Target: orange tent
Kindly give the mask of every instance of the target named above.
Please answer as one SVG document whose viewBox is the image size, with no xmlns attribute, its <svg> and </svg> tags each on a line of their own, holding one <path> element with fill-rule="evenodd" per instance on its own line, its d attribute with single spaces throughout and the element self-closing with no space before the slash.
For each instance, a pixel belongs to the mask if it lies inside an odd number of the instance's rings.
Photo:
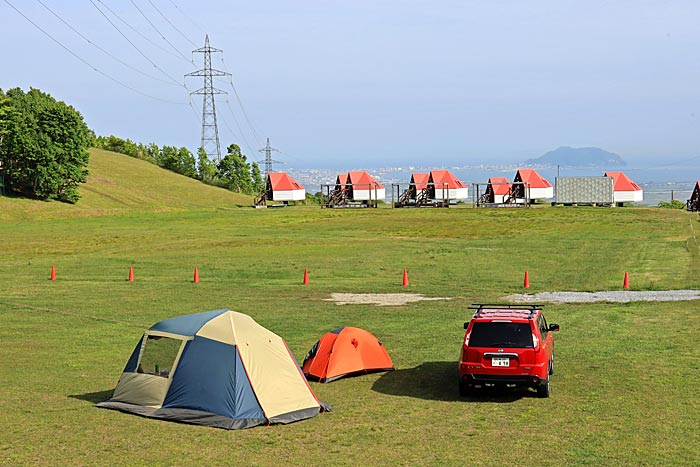
<svg viewBox="0 0 700 467">
<path fill-rule="evenodd" d="M 386 350 L 380 341 L 368 331 L 359 328 L 349 327 L 343 327 L 332 331 L 326 334 L 314 345 L 305 358 L 302 367 L 303 372 L 307 379 L 319 380 L 321 383 L 330 382 L 348 375 L 381 371 L 394 370 L 393 364 Z"/>
</svg>

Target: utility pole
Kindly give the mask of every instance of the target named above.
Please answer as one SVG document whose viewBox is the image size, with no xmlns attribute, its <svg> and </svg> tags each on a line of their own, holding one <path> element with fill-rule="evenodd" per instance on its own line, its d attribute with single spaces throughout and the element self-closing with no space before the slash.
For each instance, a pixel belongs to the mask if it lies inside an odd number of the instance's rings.
<svg viewBox="0 0 700 467">
<path fill-rule="evenodd" d="M 279 152 L 279 150 L 271 147 L 270 146 L 269 136 L 267 139 L 267 143 L 265 148 L 259 149 L 259 152 L 264 153 L 265 157 L 264 161 L 258 161 L 260 162 L 264 162 L 264 177 L 266 178 L 272 171 L 272 163 L 283 163 L 277 160 L 273 160 L 271 156 L 272 152 Z"/>
<path fill-rule="evenodd" d="M 193 53 L 204 53 L 204 68 L 191 73 L 186 74 L 185 77 L 192 76 L 202 76 L 204 79 L 204 87 L 190 93 L 191 94 L 203 95 L 201 142 L 201 146 L 205 151 L 209 159 L 219 162 L 221 158 L 221 153 L 216 116 L 215 102 L 214 98 L 215 94 L 227 94 L 226 91 L 218 89 L 213 86 L 213 77 L 227 76 L 231 74 L 229 73 L 211 68 L 211 54 L 214 52 L 224 52 L 222 50 L 210 47 L 208 35 L 206 35 L 204 47 L 193 50 Z"/>
</svg>

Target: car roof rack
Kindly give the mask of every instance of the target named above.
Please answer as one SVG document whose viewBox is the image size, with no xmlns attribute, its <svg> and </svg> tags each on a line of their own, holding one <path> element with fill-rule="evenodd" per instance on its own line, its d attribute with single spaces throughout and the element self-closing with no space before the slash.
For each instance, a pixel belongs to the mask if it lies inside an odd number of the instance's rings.
<svg viewBox="0 0 700 467">
<path fill-rule="evenodd" d="M 481 315 L 483 311 L 492 310 L 511 310 L 515 311 L 519 310 L 524 311 L 529 311 L 529 315 L 528 318 L 532 318 L 535 314 L 535 312 L 542 309 L 544 305 L 540 304 L 502 304 L 480 303 L 475 303 L 468 308 L 476 310 L 472 316 L 475 318 Z"/>
<path fill-rule="evenodd" d="M 525 309 L 540 309 L 544 307 L 544 304 L 514 304 L 510 303 L 506 304 L 500 303 L 474 303 L 468 308 L 472 309 L 493 308 L 508 309 L 506 308 Z"/>
</svg>

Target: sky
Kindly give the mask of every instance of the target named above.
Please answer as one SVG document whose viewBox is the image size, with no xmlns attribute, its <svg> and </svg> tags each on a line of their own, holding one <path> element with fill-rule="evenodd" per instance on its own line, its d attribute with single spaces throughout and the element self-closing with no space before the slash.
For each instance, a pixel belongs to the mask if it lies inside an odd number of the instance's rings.
<svg viewBox="0 0 700 467">
<path fill-rule="evenodd" d="M 211 46 L 224 51 L 212 56 L 212 67 L 233 74 L 215 81 L 215 87 L 228 93 L 215 96 L 222 153 L 230 143 L 238 143 L 250 160 L 261 160 L 266 137 L 278 151 L 273 157 L 294 168 L 360 168 L 439 164 L 506 164 L 537 157 L 560 146 L 595 146 L 618 154 L 630 164 L 651 164 L 693 160 L 700 164 L 700 2 L 649 0 L 379 0 L 258 0 L 254 2 L 235 0 L 0 0 L 0 40 L 3 45 L 0 89 L 36 87 L 75 107 L 98 135 L 113 135 L 139 142 L 184 146 L 195 152 L 201 141 L 202 97 L 189 94 L 203 86 L 202 79 L 183 75 L 203 68 L 202 54 L 192 54 L 208 34 Z"/>
</svg>

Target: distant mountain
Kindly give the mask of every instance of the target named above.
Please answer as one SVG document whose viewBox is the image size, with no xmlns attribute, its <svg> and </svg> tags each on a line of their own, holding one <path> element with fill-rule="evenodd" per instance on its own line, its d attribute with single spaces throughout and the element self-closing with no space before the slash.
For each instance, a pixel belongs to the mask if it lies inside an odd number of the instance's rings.
<svg viewBox="0 0 700 467">
<path fill-rule="evenodd" d="M 603 166 L 607 167 L 614 166 L 625 166 L 626 162 L 618 155 L 595 147 L 576 148 L 563 146 L 546 153 L 540 157 L 535 159 L 529 159 L 524 162 L 525 165 L 547 165 L 551 166 L 558 165 L 575 167 L 594 166 Z"/>
</svg>

